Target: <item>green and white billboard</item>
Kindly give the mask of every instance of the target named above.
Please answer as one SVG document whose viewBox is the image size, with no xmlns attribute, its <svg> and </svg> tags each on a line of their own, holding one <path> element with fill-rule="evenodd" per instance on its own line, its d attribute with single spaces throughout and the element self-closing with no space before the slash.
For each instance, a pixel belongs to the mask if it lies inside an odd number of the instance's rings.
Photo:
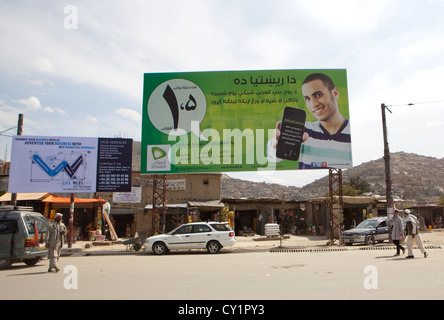
<svg viewBox="0 0 444 320">
<path fill-rule="evenodd" d="M 182 173 L 313 169 L 332 168 L 352 168 L 352 160 L 347 81 L 345 69 L 328 69 L 324 70 L 268 70 L 167 73 L 145 73 L 144 80 L 141 168 L 141 173 Z"/>
</svg>

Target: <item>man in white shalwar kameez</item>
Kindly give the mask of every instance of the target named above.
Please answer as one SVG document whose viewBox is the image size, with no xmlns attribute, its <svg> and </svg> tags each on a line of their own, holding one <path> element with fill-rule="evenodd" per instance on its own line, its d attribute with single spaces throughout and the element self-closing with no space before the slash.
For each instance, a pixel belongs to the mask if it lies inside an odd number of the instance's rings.
<svg viewBox="0 0 444 320">
<path fill-rule="evenodd" d="M 410 210 L 407 209 L 403 212 L 405 213 L 406 229 L 407 241 L 406 239 L 408 250 L 408 256 L 405 258 L 414 258 L 413 251 L 413 242 L 414 240 L 426 259 L 428 255 L 424 248 L 422 238 L 419 232 L 419 224 L 418 220 L 415 216 L 411 214 Z"/>
</svg>

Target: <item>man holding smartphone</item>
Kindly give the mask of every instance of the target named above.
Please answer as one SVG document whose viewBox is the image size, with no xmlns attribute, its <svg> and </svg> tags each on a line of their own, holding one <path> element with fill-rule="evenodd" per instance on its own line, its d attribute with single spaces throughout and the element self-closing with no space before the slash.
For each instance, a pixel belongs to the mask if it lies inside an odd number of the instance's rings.
<svg viewBox="0 0 444 320">
<path fill-rule="evenodd" d="M 339 90 L 334 84 L 331 78 L 324 74 L 320 73 L 315 73 L 308 76 L 304 81 L 302 87 L 302 94 L 308 110 L 315 116 L 318 121 L 306 123 L 301 150 L 302 154 L 299 161 L 298 169 L 302 169 L 319 168 L 319 163 L 324 164 L 320 167 L 333 167 L 337 168 L 341 167 L 342 163 L 351 163 L 351 144 L 350 125 L 349 120 L 341 115 L 338 104 Z"/>
<path fill-rule="evenodd" d="M 351 145 L 350 124 L 348 119 L 341 115 L 338 104 L 339 91 L 329 76 L 321 73 L 313 73 L 304 80 L 302 86 L 302 92 L 307 108 L 317 121 L 305 123 L 299 160 L 298 169 L 335 168 L 349 167 L 351 163 Z M 278 140 L 281 133 L 281 120 L 276 124 L 276 137 L 271 145 L 275 149 L 278 144 Z M 276 158 L 276 162 L 283 159 Z M 270 147 L 268 152 L 270 155 Z"/>
</svg>

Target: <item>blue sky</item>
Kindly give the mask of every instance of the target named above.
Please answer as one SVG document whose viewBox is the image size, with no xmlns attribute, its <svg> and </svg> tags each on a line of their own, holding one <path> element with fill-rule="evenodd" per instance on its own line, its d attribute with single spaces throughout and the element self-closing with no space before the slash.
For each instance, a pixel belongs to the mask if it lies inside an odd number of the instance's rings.
<svg viewBox="0 0 444 320">
<path fill-rule="evenodd" d="M 24 113 L 24 135 L 107 137 L 124 136 L 140 141 L 141 131 L 143 74 L 147 72 L 335 68 L 347 68 L 354 165 L 383 157 L 381 103 L 392 105 L 421 103 L 414 106 L 393 106 L 388 117 L 390 151 L 402 151 L 440 158 L 444 157 L 441 139 L 444 134 L 444 94 L 442 76 L 444 72 L 444 0 L 312 0 L 308 1 L 292 0 L 221 0 L 117 1 L 111 0 L 73 1 L 0 1 L 0 131 L 16 126 L 18 113 Z M 258 176 L 254 173 L 229 174 L 239 178 L 301 186 L 329 173 L 322 170 L 276 173 L 269 176 Z M 0 160 L 11 150 L 11 138 L 3 135 L 0 139 Z M 77 21 L 71 20 L 75 8 Z M 14 129 L 4 134 L 15 134 Z"/>
</svg>

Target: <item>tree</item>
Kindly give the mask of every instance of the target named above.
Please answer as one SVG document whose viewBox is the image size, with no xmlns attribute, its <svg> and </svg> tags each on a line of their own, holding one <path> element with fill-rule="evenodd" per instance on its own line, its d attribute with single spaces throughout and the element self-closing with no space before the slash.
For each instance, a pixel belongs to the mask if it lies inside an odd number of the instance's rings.
<svg viewBox="0 0 444 320">
<path fill-rule="evenodd" d="M 348 184 L 344 184 L 343 187 L 343 195 L 346 196 L 357 196 L 361 194 L 360 191 L 361 190 L 356 190 L 352 185 Z"/>
<path fill-rule="evenodd" d="M 371 191 L 370 186 L 370 184 L 364 179 L 358 176 L 359 177 L 354 177 L 350 178 L 348 185 L 349 185 L 358 191 L 359 191 L 358 195 L 360 195 L 364 193 L 369 192 Z"/>
<path fill-rule="evenodd" d="M 343 195 L 346 196 L 357 196 L 361 195 L 366 192 L 371 192 L 370 185 L 367 181 L 359 177 L 351 177 L 348 184 L 343 184 L 342 191 Z M 329 197 L 329 193 L 328 193 L 324 196 Z"/>
</svg>

